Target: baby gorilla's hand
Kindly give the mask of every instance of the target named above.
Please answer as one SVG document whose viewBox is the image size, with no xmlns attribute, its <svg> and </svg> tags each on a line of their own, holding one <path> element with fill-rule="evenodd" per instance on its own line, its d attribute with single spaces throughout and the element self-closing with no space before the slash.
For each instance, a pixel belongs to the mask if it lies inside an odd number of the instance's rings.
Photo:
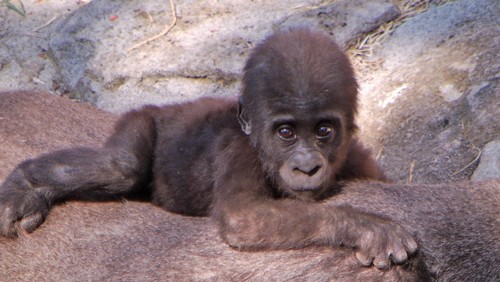
<svg viewBox="0 0 500 282">
<path fill-rule="evenodd" d="M 28 232 L 31 232 L 37 228 L 44 220 L 49 210 L 48 203 L 38 194 L 33 190 L 26 190 L 16 187 L 14 183 L 6 182 L 0 188 L 0 236 L 15 237 L 24 230 Z"/>
<path fill-rule="evenodd" d="M 406 262 L 409 256 L 417 251 L 417 244 L 413 237 L 400 226 L 393 222 L 373 215 L 361 213 L 356 213 L 352 215 L 355 222 L 352 227 L 345 235 L 347 240 L 343 242 L 347 245 L 352 245 L 356 250 L 356 257 L 363 265 L 368 266 L 372 264 L 381 269 L 387 268 L 391 263 L 400 264 Z"/>
</svg>

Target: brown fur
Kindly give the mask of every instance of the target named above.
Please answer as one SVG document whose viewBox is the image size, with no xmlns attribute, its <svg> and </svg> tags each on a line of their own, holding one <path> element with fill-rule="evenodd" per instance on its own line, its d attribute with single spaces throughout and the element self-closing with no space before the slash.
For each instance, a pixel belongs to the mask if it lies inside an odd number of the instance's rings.
<svg viewBox="0 0 500 282">
<path fill-rule="evenodd" d="M 409 265 L 393 267 L 385 271 L 361 266 L 354 256 L 352 250 L 341 248 L 311 248 L 293 251 L 241 252 L 230 248 L 219 238 L 216 227 L 210 219 L 187 217 L 170 213 L 146 203 L 131 202 L 87 203 L 71 202 L 54 208 L 45 224 L 31 234 L 25 234 L 16 239 L 0 238 L 0 281 L 35 280 L 137 280 L 145 281 L 160 280 L 223 280 L 248 280 L 252 281 L 273 280 L 308 279 L 318 281 L 334 280 L 345 281 L 415 281 L 427 275 L 419 260 L 413 260 Z M 32 92 L 9 92 L 0 94 L 0 150 L 1 174 L 4 178 L 20 160 L 62 147 L 71 147 L 83 143 L 89 147 L 103 143 L 117 118 L 113 115 L 99 111 L 92 107 L 48 94 Z M 31 140 L 34 135 L 37 142 L 20 142 L 20 140 Z"/>
<path fill-rule="evenodd" d="M 420 266 L 413 266 L 419 261 L 415 260 L 408 265 L 392 267 L 384 271 L 371 267 L 364 267 L 359 264 L 352 251 L 342 248 L 308 248 L 301 250 L 253 252 L 243 252 L 232 249 L 219 238 L 216 225 L 208 218 L 188 217 L 172 214 L 147 203 L 131 202 L 86 203 L 78 202 L 70 202 L 54 208 L 47 220 L 38 230 L 15 239 L 0 238 L 0 281 L 40 281 L 82 281 L 86 280 L 99 281 L 115 281 L 119 280 L 136 281 L 286 281 L 294 280 L 332 281 L 425 281 L 426 271 Z"/>
<path fill-rule="evenodd" d="M 428 186 L 419 185 L 357 184 L 344 188 L 342 193 L 332 198 L 328 204 L 338 205 L 345 204 L 395 220 L 413 233 L 420 244 L 420 253 L 403 266 L 393 266 L 384 272 L 372 267 L 362 267 L 354 257 L 353 251 L 343 248 L 305 248 L 300 250 L 253 252 L 241 252 L 231 249 L 219 239 L 216 228 L 209 219 L 180 216 L 164 211 L 146 203 L 131 202 L 91 203 L 72 202 L 56 207 L 44 225 L 33 233 L 24 235 L 17 239 L 0 238 L 0 281 L 33 280 L 207 280 L 241 280 L 260 281 L 264 280 L 365 281 L 424 281 L 428 280 L 451 281 L 496 281 L 500 279 L 500 195 L 500 182 L 496 180 L 486 183 L 469 183 Z M 88 146 L 103 142 L 104 134 L 87 135 L 87 130 L 108 131 L 115 120 L 114 116 L 68 100 L 41 93 L 23 92 L 0 93 L 0 126 L 1 134 L 0 151 L 2 166 L 0 175 L 6 175 L 21 159 L 53 149 L 54 145 L 74 146 L 84 140 Z M 38 136 L 36 144 L 19 140 L 31 140 L 29 136 Z M 17 131 L 11 133 L 5 129 L 14 124 Z M 61 113 L 73 113 L 65 118 L 60 117 Z"/>
<path fill-rule="evenodd" d="M 28 158 L 32 158 L 44 153 L 64 148 L 79 146 L 95 146 L 103 143 L 112 132 L 114 123 L 118 120 L 118 116 L 98 110 L 94 107 L 86 104 L 78 104 L 78 106 L 71 100 L 37 92 L 20 91 L 0 93 L 0 134 L 1 138 L 0 145 L 0 179 L 5 179 L 9 172 L 20 162 Z"/>
</svg>

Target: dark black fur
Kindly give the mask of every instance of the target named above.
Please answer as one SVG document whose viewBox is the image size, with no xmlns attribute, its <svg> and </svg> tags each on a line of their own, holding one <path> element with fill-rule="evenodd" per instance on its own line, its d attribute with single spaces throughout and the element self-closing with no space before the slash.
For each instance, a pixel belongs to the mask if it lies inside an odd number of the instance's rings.
<svg viewBox="0 0 500 282">
<path fill-rule="evenodd" d="M 344 181 L 359 179 L 384 179 L 374 160 L 353 136 L 356 127 L 354 120 L 357 105 L 357 86 L 348 59 L 327 36 L 302 29 L 276 33 L 255 48 L 246 65 L 243 81 L 243 92 L 239 102 L 208 98 L 185 104 L 160 107 L 151 106 L 126 114 L 118 123 L 113 134 L 102 148 L 77 148 L 55 152 L 21 163 L 0 187 L 0 233 L 9 236 L 17 235 L 16 225 L 31 231 L 41 224 L 54 203 L 70 198 L 104 199 L 135 194 L 150 196 L 153 203 L 167 210 L 187 215 L 199 216 L 212 215 L 219 224 L 222 238 L 232 246 L 241 249 L 274 249 L 301 248 L 310 245 L 355 247 L 357 258 L 365 265 L 373 263 L 380 268 L 387 267 L 390 260 L 401 264 L 417 247 L 413 238 L 398 225 L 388 220 L 344 206 L 325 205 L 322 201 L 338 191 Z"/>
</svg>

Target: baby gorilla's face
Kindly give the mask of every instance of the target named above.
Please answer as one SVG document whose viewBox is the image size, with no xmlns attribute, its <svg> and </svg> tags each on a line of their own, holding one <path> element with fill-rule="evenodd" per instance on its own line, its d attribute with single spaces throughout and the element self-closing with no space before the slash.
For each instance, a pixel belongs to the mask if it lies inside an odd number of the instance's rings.
<svg viewBox="0 0 500 282">
<path fill-rule="evenodd" d="M 316 197 L 332 186 L 336 175 L 345 159 L 346 152 L 350 139 L 350 134 L 343 125 L 345 119 L 341 112 L 334 109 L 334 104 L 327 103 L 321 108 L 314 106 L 319 110 L 311 110 L 312 106 L 304 102 L 301 106 L 290 103 L 288 110 L 276 108 L 269 108 L 265 110 L 270 114 L 261 122 L 256 122 L 252 136 L 259 151 L 260 158 L 271 181 L 276 184 L 277 188 L 285 193 L 297 196 L 301 198 Z"/>
<path fill-rule="evenodd" d="M 291 194 L 316 195 L 331 187 L 339 170 L 345 162 L 349 142 L 355 129 L 354 116 L 357 106 L 357 84 L 348 59 L 328 37 L 302 30 L 296 30 L 289 33 L 279 33 L 271 37 L 255 48 L 246 65 L 243 81 L 243 91 L 240 102 L 240 122 L 245 133 L 250 135 L 252 143 L 258 150 L 261 162 L 269 179 L 278 189 Z"/>
</svg>

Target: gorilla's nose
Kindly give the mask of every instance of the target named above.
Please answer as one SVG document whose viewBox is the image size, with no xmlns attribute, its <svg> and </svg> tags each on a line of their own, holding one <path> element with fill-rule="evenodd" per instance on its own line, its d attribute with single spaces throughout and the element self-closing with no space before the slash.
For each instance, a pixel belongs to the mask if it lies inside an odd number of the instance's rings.
<svg viewBox="0 0 500 282">
<path fill-rule="evenodd" d="M 304 151 L 296 153 L 287 160 L 280 168 L 280 176 L 289 189 L 300 191 L 314 190 L 322 187 L 322 185 L 328 181 L 328 164 L 327 160 L 320 152 L 314 151 Z"/>
<path fill-rule="evenodd" d="M 307 175 L 311 177 L 312 176 L 313 176 L 320 170 L 321 166 L 322 165 L 309 164 L 311 165 L 306 165 L 299 167 L 295 167 L 293 170 Z"/>
<path fill-rule="evenodd" d="M 292 159 L 293 165 L 292 171 L 296 173 L 301 173 L 306 175 L 310 177 L 314 176 L 322 167 L 322 158 L 321 153 L 315 152 L 308 153 L 298 154 Z"/>
</svg>

